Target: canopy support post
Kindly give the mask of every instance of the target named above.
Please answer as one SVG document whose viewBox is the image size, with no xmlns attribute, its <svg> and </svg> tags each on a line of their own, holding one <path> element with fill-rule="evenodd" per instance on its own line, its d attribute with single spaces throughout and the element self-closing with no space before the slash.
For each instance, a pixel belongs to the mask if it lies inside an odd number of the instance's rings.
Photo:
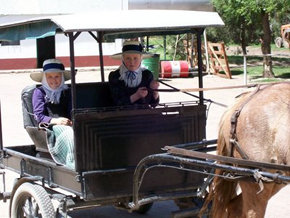
<svg viewBox="0 0 290 218">
<path fill-rule="evenodd" d="M 202 67 L 203 69 L 202 56 L 202 46 L 201 36 L 203 33 L 204 29 L 198 29 L 197 32 L 197 44 L 198 60 L 198 72 L 199 84 L 199 88 L 203 88 Z M 203 92 L 201 91 L 199 91 L 199 97 L 200 101 L 199 104 L 203 105 L 204 103 L 204 99 Z"/>
<path fill-rule="evenodd" d="M 103 38 L 103 32 L 97 32 L 98 36 L 99 48 L 99 59 L 100 63 L 101 77 L 102 82 L 106 81 L 105 80 L 104 69 L 103 52 L 102 44 Z"/>
<path fill-rule="evenodd" d="M 70 55 L 70 59 L 71 77 L 71 84 L 72 104 L 72 108 L 73 110 L 76 109 L 76 94 L 75 77 L 75 63 L 74 46 L 74 41 L 80 33 L 80 32 L 75 35 L 74 35 L 73 32 L 69 33 L 68 32 L 69 40 Z"/>
<path fill-rule="evenodd" d="M 2 120 L 1 117 L 2 119 L 1 106 L 1 100 L 0 102 L 0 151 L 3 151 L 3 143 L 2 128 Z M 1 156 L 1 152 L 0 154 Z"/>
</svg>

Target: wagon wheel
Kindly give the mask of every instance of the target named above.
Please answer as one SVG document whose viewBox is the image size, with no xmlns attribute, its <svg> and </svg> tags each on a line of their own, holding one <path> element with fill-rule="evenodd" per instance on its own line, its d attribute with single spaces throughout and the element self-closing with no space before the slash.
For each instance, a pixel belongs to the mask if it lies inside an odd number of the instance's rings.
<svg viewBox="0 0 290 218">
<path fill-rule="evenodd" d="M 11 217 L 14 218 L 22 218 L 26 217 L 30 218 L 34 217 L 49 218 L 54 218 L 55 216 L 54 208 L 50 198 L 44 188 L 38 185 L 36 185 L 29 183 L 23 183 L 16 191 L 11 204 Z"/>
</svg>

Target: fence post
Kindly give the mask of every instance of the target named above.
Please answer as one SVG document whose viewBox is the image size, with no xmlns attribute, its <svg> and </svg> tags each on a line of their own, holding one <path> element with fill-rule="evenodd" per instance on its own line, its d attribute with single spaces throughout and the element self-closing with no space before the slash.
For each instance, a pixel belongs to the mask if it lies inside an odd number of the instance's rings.
<svg viewBox="0 0 290 218">
<path fill-rule="evenodd" d="M 246 54 L 244 54 L 243 57 L 244 65 L 243 63 L 244 67 L 243 65 L 244 73 L 244 85 L 247 85 L 247 61 Z"/>
</svg>

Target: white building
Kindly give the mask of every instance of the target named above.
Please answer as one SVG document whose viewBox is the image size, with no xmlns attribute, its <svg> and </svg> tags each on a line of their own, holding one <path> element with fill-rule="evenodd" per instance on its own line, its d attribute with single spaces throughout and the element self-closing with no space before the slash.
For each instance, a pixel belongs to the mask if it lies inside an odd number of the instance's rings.
<svg viewBox="0 0 290 218">
<path fill-rule="evenodd" d="M 0 0 L 0 23 L 2 18 L 14 15 L 33 15 L 83 13 L 98 13 L 98 11 L 111 10 L 146 9 L 175 9 L 198 10 L 212 10 L 209 0 Z M 58 34 L 50 40 L 40 40 L 30 39 L 23 40 L 19 42 L 10 42 L 10 44 L 6 42 L 1 43 L 0 50 L 0 70 L 9 69 L 24 69 L 41 67 L 42 60 L 54 56 L 61 59 L 67 67 L 69 64 L 69 47 L 68 38 L 62 34 Z M 88 34 L 81 34 L 77 39 L 75 46 L 76 66 L 98 66 L 98 46 L 94 39 Z M 120 61 L 112 60 L 109 56 L 113 54 L 121 51 L 122 40 L 115 40 L 115 42 L 103 44 L 104 61 L 106 65 L 118 65 Z"/>
</svg>

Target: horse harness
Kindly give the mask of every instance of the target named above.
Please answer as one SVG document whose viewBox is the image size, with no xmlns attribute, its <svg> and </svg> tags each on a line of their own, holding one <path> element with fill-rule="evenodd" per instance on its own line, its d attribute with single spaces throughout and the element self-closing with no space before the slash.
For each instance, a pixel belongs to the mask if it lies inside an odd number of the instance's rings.
<svg viewBox="0 0 290 218">
<path fill-rule="evenodd" d="M 246 104 L 250 101 L 257 92 L 261 90 L 260 87 L 260 85 L 258 85 L 255 91 L 248 97 L 246 101 L 241 104 L 239 108 L 235 110 L 231 117 L 231 122 L 230 139 L 230 143 L 231 147 L 230 156 L 233 157 L 234 149 L 236 149 L 243 159 L 249 159 L 248 155 L 244 152 L 239 143 L 238 140 L 236 132 L 237 127 L 238 119 L 242 110 Z"/>
</svg>

